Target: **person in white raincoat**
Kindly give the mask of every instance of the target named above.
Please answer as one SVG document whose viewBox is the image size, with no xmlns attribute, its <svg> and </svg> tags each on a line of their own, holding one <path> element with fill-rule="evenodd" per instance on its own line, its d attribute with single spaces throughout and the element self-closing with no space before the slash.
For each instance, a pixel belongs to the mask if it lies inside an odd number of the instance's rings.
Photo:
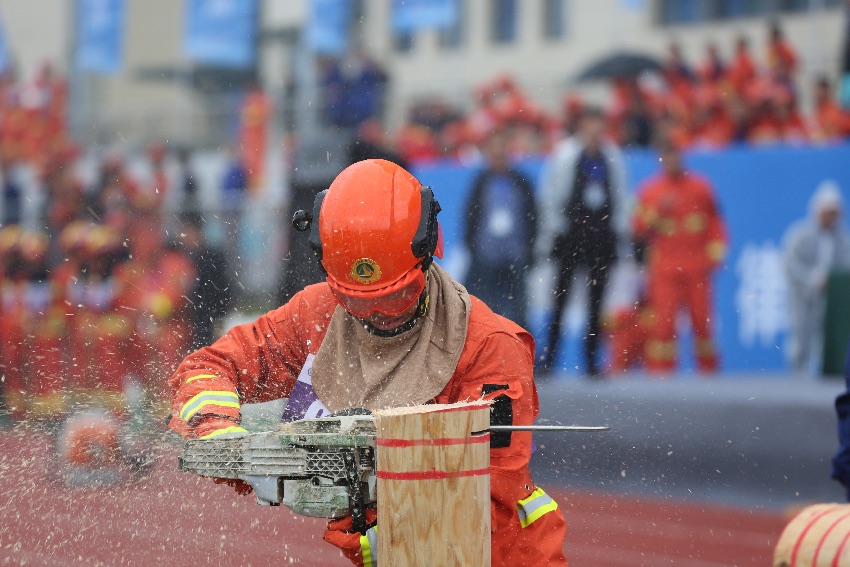
<svg viewBox="0 0 850 567">
<path fill-rule="evenodd" d="M 844 201 L 836 182 L 827 180 L 822 183 L 811 198 L 809 216 L 791 226 L 785 234 L 783 246 L 783 263 L 788 282 L 790 326 L 788 353 L 789 361 L 795 371 L 801 374 L 814 375 L 820 372 L 821 355 L 823 340 L 823 322 L 826 299 L 825 292 L 829 276 L 833 271 L 850 269 L 850 233 L 842 222 Z"/>
</svg>

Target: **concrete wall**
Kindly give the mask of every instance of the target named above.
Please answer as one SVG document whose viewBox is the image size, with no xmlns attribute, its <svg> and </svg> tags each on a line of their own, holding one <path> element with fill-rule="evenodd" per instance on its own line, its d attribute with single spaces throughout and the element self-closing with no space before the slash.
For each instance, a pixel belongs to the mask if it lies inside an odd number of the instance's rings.
<svg viewBox="0 0 850 567">
<path fill-rule="evenodd" d="M 22 78 L 32 77 L 44 61 L 50 61 L 60 69 L 66 69 L 71 45 L 71 23 L 73 2 L 49 0 L 5 0 L 0 7 L 0 16 L 7 45 L 17 63 L 19 73 Z"/>
</svg>

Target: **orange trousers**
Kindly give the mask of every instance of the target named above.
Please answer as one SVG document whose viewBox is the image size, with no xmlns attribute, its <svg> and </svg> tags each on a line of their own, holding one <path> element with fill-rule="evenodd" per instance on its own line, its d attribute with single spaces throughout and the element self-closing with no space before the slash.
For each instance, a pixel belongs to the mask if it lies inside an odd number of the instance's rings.
<svg viewBox="0 0 850 567">
<path fill-rule="evenodd" d="M 686 271 L 678 269 L 656 267 L 649 270 L 649 305 L 653 320 L 645 347 L 646 366 L 649 371 L 664 372 L 673 370 L 677 363 L 677 338 L 676 329 L 677 315 L 680 309 L 685 309 L 688 314 L 696 342 L 695 349 L 697 366 L 701 372 L 716 372 L 718 365 L 718 357 L 712 336 L 711 275 L 709 271 Z"/>
</svg>

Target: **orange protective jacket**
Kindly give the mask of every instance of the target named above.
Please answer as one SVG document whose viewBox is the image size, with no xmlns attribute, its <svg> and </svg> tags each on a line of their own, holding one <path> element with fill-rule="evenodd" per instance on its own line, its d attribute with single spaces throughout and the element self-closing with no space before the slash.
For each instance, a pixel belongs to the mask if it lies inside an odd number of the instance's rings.
<svg viewBox="0 0 850 567">
<path fill-rule="evenodd" d="M 639 192 L 637 213 L 634 219 L 634 233 L 648 242 L 650 270 L 667 270 L 706 274 L 724 258 L 727 239 L 725 226 L 719 212 L 711 185 L 705 178 L 690 172 L 676 177 L 662 172 L 646 182 Z"/>
<path fill-rule="evenodd" d="M 191 421 L 184 410 L 209 392 L 236 393 L 240 403 L 256 403 L 289 396 L 303 368 L 319 350 L 337 303 L 326 282 L 309 287 L 294 296 L 290 302 L 251 323 L 235 327 L 217 342 L 188 356 L 170 380 L 174 390 L 172 428 L 185 436 L 190 430 L 180 413 Z M 566 566 L 562 550 L 566 525 L 556 504 L 534 485 L 528 466 L 532 450 L 531 434 L 513 432 L 505 446 L 491 449 L 492 566 L 534 565 L 539 566 Z M 532 337 L 519 326 L 495 314 L 480 300 L 473 298 L 465 346 L 454 374 L 444 389 L 433 401 L 443 403 L 507 396 L 511 401 L 512 422 L 517 425 L 533 423 L 539 411 L 538 397 L 532 375 L 534 346 Z M 199 413 L 239 418 L 239 405 L 225 395 L 218 398 L 223 405 L 209 403 Z"/>
</svg>

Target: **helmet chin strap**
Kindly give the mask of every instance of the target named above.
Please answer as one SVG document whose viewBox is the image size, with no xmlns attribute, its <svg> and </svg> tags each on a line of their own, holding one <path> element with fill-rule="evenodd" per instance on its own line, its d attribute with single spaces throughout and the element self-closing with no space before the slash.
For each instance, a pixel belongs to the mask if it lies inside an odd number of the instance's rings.
<svg viewBox="0 0 850 567">
<path fill-rule="evenodd" d="M 394 329 L 386 330 L 379 329 L 370 324 L 367 320 L 359 317 L 357 319 L 369 333 L 375 336 L 383 338 L 390 338 L 398 336 L 412 329 L 420 317 L 424 316 L 427 312 L 429 304 L 429 296 L 426 289 L 420 297 L 417 309 L 414 312 L 411 319 Z"/>
</svg>

